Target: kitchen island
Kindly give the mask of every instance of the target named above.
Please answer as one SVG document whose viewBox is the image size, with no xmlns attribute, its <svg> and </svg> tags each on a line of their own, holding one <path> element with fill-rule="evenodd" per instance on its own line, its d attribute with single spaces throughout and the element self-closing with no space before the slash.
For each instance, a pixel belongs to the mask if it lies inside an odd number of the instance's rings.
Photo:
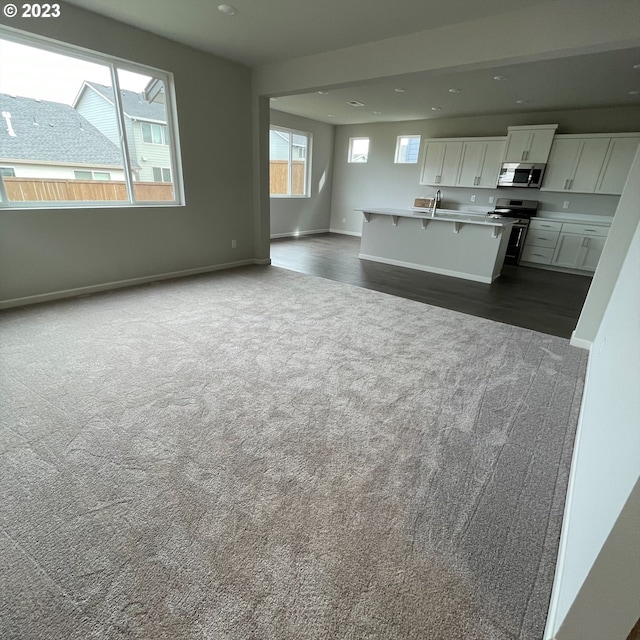
<svg viewBox="0 0 640 640">
<path fill-rule="evenodd" d="M 362 208 L 363 226 L 359 258 L 491 284 L 500 275 L 514 219 L 508 218 L 490 218 L 486 214 L 449 210 L 437 210 L 435 214 L 423 209 Z"/>
</svg>

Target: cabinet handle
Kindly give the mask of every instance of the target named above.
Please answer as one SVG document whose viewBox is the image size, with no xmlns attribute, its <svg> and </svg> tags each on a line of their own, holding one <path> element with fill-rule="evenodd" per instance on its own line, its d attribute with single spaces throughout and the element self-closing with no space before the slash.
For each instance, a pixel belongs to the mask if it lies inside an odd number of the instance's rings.
<svg viewBox="0 0 640 640">
<path fill-rule="evenodd" d="M 585 231 L 594 232 L 596 232 L 596 229 L 586 229 L 585 227 Z"/>
<path fill-rule="evenodd" d="M 537 257 L 547 257 L 543 254 L 540 254 L 534 253 L 533 255 Z"/>
<path fill-rule="evenodd" d="M 582 242 L 581 245 L 583 247 L 588 247 L 589 243 L 589 239 L 588 237 L 584 237 Z"/>
<path fill-rule="evenodd" d="M 539 239 L 542 240 L 549 240 L 548 238 L 539 236 Z"/>
<path fill-rule="evenodd" d="M 526 159 L 526 153 L 528 152 L 524 151 L 522 152 L 521 161 L 525 161 Z"/>
</svg>

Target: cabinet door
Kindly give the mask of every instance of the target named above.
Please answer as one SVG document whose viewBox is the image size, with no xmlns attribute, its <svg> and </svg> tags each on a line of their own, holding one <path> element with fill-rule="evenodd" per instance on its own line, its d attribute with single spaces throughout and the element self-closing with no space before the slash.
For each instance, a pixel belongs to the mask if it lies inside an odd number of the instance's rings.
<svg viewBox="0 0 640 640">
<path fill-rule="evenodd" d="M 559 191 L 567 190 L 571 180 L 574 176 L 580 149 L 582 143 L 582 139 L 556 139 L 553 143 L 542 185 L 542 190 Z"/>
<path fill-rule="evenodd" d="M 582 254 L 579 259 L 576 268 L 583 269 L 589 271 L 595 271 L 604 247 L 606 239 L 605 237 L 587 237 L 585 236 L 581 244 L 583 249 Z"/>
<path fill-rule="evenodd" d="M 444 186 L 456 186 L 459 172 L 463 146 L 463 142 L 459 141 L 445 143 L 444 155 L 441 173 L 441 180 L 437 184 Z"/>
<path fill-rule="evenodd" d="M 468 141 L 464 143 L 457 186 L 487 188 L 495 188 L 504 151 L 504 142 L 500 140 L 490 140 L 486 141 Z"/>
<path fill-rule="evenodd" d="M 486 150 L 479 180 L 477 186 L 485 188 L 496 188 L 497 181 L 504 152 L 505 144 L 504 140 L 497 140 L 486 142 Z"/>
<path fill-rule="evenodd" d="M 555 132 L 555 128 L 544 128 L 542 129 L 521 129 L 509 130 L 506 150 L 504 158 L 504 162 L 516 162 L 547 163 Z"/>
<path fill-rule="evenodd" d="M 532 131 L 532 135 L 526 157 L 526 162 L 535 163 L 546 163 L 548 159 L 553 140 L 555 133 L 555 129 L 545 129 L 541 130 L 536 130 Z"/>
<path fill-rule="evenodd" d="M 463 144 L 460 140 L 450 142 L 428 142 L 425 146 L 425 158 L 421 177 L 420 184 L 443 186 L 455 186 L 457 181 Z"/>
<path fill-rule="evenodd" d="M 640 140 L 637 136 L 629 138 L 612 138 L 606 156 L 598 182 L 596 193 L 611 194 L 618 195 L 622 193 L 631 165 L 636 153 Z"/>
<path fill-rule="evenodd" d="M 480 179 L 485 153 L 486 155 L 486 142 L 473 141 L 471 142 L 465 142 L 463 148 L 459 174 L 457 186 L 469 187 L 478 186 Z"/>
<path fill-rule="evenodd" d="M 567 234 L 561 233 L 559 237 L 552 263 L 555 265 L 570 268 L 578 268 L 582 257 L 583 249 L 582 243 L 585 237 L 573 234 Z"/>
<path fill-rule="evenodd" d="M 600 173 L 606 156 L 609 145 L 610 139 L 606 138 L 587 138 L 582 141 L 580 152 L 574 175 L 569 184 L 569 190 L 573 192 L 592 193 L 595 191 Z"/>
<path fill-rule="evenodd" d="M 509 131 L 508 135 L 507 146 L 504 158 L 504 162 L 522 162 L 526 161 L 526 155 L 529 150 L 532 133 L 530 130 L 518 130 L 514 131 Z"/>
</svg>

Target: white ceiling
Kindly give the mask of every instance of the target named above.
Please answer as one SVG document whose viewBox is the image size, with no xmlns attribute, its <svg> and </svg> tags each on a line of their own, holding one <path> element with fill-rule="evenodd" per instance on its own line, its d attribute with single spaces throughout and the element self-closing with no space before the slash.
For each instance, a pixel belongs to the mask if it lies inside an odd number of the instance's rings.
<svg viewBox="0 0 640 640">
<path fill-rule="evenodd" d="M 219 0 L 69 0 L 73 4 L 225 58 L 253 67 L 458 23 L 519 8 L 545 4 L 546 0 L 228 0 L 238 10 L 235 16 L 225 16 L 217 10 Z M 539 111 L 640 104 L 640 96 L 628 93 L 640 90 L 640 61 L 640 46 L 626 49 L 469 71 L 401 76 L 378 83 L 331 90 L 325 95 L 314 93 L 276 98 L 272 108 L 336 124 L 406 120 L 531 111 Z M 351 107 L 346 103 L 353 100 L 364 103 L 365 107 Z M 496 75 L 507 76 L 503 81 L 493 80 Z M 449 93 L 451 88 L 460 89 L 459 93 Z"/>
</svg>

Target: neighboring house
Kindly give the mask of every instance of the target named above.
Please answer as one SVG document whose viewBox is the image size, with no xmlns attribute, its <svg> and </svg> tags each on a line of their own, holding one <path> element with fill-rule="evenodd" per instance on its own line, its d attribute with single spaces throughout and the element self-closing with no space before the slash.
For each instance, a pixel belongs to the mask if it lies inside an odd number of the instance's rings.
<svg viewBox="0 0 640 640">
<path fill-rule="evenodd" d="M 270 129 L 270 161 L 276 161 L 280 160 L 289 161 L 290 132 L 280 131 L 276 129 Z M 303 136 L 298 136 L 294 134 L 293 139 L 291 143 L 292 161 L 299 160 L 305 160 L 307 156 L 307 139 Z"/>
<path fill-rule="evenodd" d="M 144 93 L 138 93 L 127 90 L 121 90 L 121 98 L 125 119 L 126 137 L 133 165 L 134 180 L 148 182 L 172 182 L 170 148 L 165 105 L 158 99 L 151 101 L 147 100 Z M 114 99 L 112 87 L 85 80 L 73 104 L 74 108 L 114 143 L 119 143 L 119 134 L 114 105 Z M 160 96 L 160 90 L 156 87 L 153 96 Z"/>
<path fill-rule="evenodd" d="M 70 180 L 124 180 L 121 155 L 118 147 L 69 105 L 60 103 L 4 94 L 0 94 L 0 176 L 5 177 Z"/>
</svg>

